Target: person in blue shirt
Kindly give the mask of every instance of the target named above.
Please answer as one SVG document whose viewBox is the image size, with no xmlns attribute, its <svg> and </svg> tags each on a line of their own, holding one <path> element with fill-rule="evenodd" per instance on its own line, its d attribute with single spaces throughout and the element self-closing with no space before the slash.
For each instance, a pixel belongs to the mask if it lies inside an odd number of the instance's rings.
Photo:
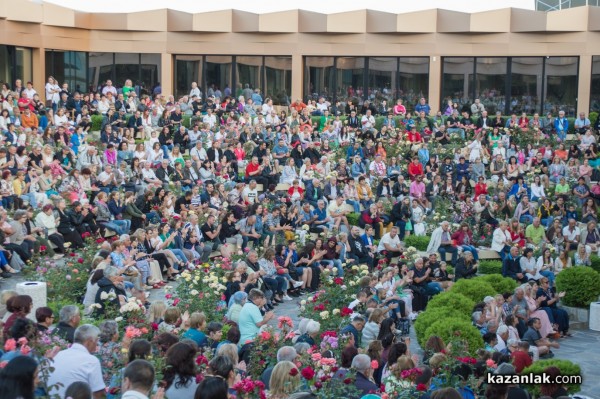
<svg viewBox="0 0 600 399">
<path fill-rule="evenodd" d="M 360 332 L 363 329 L 366 322 L 365 318 L 361 316 L 355 316 L 352 320 L 350 324 L 343 328 L 340 332 L 339 336 L 346 336 L 349 334 L 353 335 L 354 347 L 359 348 L 360 346 Z"/>
<path fill-rule="evenodd" d="M 327 211 L 324 200 L 317 200 L 317 207 L 313 210 L 313 215 L 317 217 L 313 224 L 314 227 L 323 231 L 331 229 L 332 225 L 331 217 L 327 216 Z"/>
<path fill-rule="evenodd" d="M 208 344 L 208 339 L 206 335 L 202 330 L 206 327 L 206 317 L 203 313 L 199 312 L 195 312 L 190 315 L 189 321 L 189 329 L 184 333 L 182 337 L 186 339 L 191 339 L 201 348 Z"/>
<path fill-rule="evenodd" d="M 263 102 L 263 99 L 260 93 L 260 89 L 255 89 L 254 93 L 252 95 L 252 100 L 255 106 L 262 106 Z"/>
<path fill-rule="evenodd" d="M 361 147 L 359 142 L 355 141 L 352 146 L 349 146 L 347 150 L 347 155 L 346 159 L 348 163 L 352 163 L 355 157 L 358 156 L 362 159 L 364 159 L 364 155 L 362 147 Z"/>
<path fill-rule="evenodd" d="M 415 111 L 416 113 L 425 112 L 426 117 L 427 116 L 430 114 L 431 108 L 426 102 L 426 100 L 423 96 L 415 107 Z"/>
<path fill-rule="evenodd" d="M 559 111 L 559 116 L 555 119 L 554 124 L 554 128 L 557 134 L 558 138 L 562 141 L 566 140 L 567 131 L 568 133 L 569 124 L 568 120 L 565 116 L 565 112 L 563 110 Z"/>
<path fill-rule="evenodd" d="M 286 161 L 290 154 L 290 150 L 285 144 L 284 138 L 280 138 L 275 146 L 273 147 L 272 152 L 274 159 L 280 160 L 279 161 L 279 165 L 284 165 Z"/>
</svg>

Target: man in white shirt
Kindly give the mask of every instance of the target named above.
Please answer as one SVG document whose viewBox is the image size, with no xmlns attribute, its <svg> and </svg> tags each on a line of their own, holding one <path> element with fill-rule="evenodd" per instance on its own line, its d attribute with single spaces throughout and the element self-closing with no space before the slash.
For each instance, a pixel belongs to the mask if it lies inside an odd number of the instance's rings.
<svg viewBox="0 0 600 399">
<path fill-rule="evenodd" d="M 192 82 L 189 97 L 191 98 L 194 96 L 198 96 L 196 97 L 201 98 L 201 92 L 198 86 L 197 82 Z"/>
<path fill-rule="evenodd" d="M 117 96 L 117 92 L 116 88 L 112 85 L 112 81 L 107 79 L 105 87 L 102 89 L 102 93 L 103 95 L 107 95 L 108 93 L 112 93 L 115 98 Z"/>
<path fill-rule="evenodd" d="M 28 100 L 29 99 L 33 99 L 34 95 L 38 93 L 37 92 L 33 87 L 33 86 L 32 82 L 28 81 L 24 90 L 24 91 L 27 95 Z"/>
<path fill-rule="evenodd" d="M 123 374 L 122 389 L 122 399 L 148 399 L 151 392 L 154 386 L 155 372 L 153 365 L 148 361 L 141 359 L 137 359 L 128 364 Z M 155 397 L 162 397 L 164 389 L 160 387 Z"/>
<path fill-rule="evenodd" d="M 398 234 L 398 227 L 395 226 L 391 228 L 389 233 L 384 234 L 379 243 L 377 250 L 380 253 L 385 254 L 386 258 L 391 260 L 394 257 L 400 256 L 403 249 Z M 385 251 L 385 253 L 382 252 Z"/>
<path fill-rule="evenodd" d="M 328 208 L 329 216 L 333 219 L 334 223 L 334 228 L 338 230 L 340 229 L 342 222 L 346 229 L 346 233 L 350 232 L 349 223 L 346 216 L 349 212 L 350 213 L 346 206 L 345 200 L 343 196 L 339 195 L 332 201 L 330 201 Z"/>
<path fill-rule="evenodd" d="M 366 113 L 361 119 L 362 128 L 363 132 L 365 132 L 373 129 L 375 125 L 375 119 L 372 115 L 370 109 L 366 111 Z"/>
<path fill-rule="evenodd" d="M 320 115 L 323 115 L 326 110 L 328 110 L 330 104 L 326 102 L 324 98 L 322 97 L 320 97 L 316 106 L 318 111 L 320 111 Z"/>
<path fill-rule="evenodd" d="M 207 109 L 207 113 L 203 118 L 203 123 L 209 125 L 210 129 L 213 129 L 216 124 L 217 118 L 216 120 L 216 116 L 212 113 L 212 109 L 210 108 Z"/>
<path fill-rule="evenodd" d="M 203 141 L 200 140 L 196 141 L 196 146 L 190 150 L 190 154 L 191 158 L 195 161 L 198 160 L 203 161 L 207 159 L 208 157 L 206 150 L 202 147 L 202 142 Z"/>
<path fill-rule="evenodd" d="M 74 334 L 74 344 L 68 349 L 60 351 L 54 358 L 52 364 L 52 370 L 48 378 L 47 385 L 56 387 L 52 392 L 52 394 L 62 398 L 68 386 L 75 382 L 84 382 L 88 384 L 92 390 L 94 399 L 105 398 L 105 386 L 103 378 L 101 364 L 98 358 L 91 354 L 97 352 L 97 346 L 100 330 L 95 326 L 87 324 L 78 327 Z"/>
<path fill-rule="evenodd" d="M 242 193 L 242 197 L 246 203 L 250 204 L 254 204 L 256 201 L 258 197 L 257 188 L 256 189 L 257 184 L 256 180 L 250 180 L 249 185 L 245 187 Z"/>
<path fill-rule="evenodd" d="M 140 161 L 141 164 L 143 162 L 142 176 L 143 182 L 147 184 L 148 185 L 152 185 L 156 187 L 162 186 L 162 183 L 156 176 L 153 169 L 151 167 L 151 162 L 147 161 Z"/>
<path fill-rule="evenodd" d="M 568 220 L 568 225 L 563 228 L 562 232 L 564 239 L 564 245 L 566 250 L 576 250 L 578 246 L 581 233 L 576 220 L 572 218 Z"/>
</svg>

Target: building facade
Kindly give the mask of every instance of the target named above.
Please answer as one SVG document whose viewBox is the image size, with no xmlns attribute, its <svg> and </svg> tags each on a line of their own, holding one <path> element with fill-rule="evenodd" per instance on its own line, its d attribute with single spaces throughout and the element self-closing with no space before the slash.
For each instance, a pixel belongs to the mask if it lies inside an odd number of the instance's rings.
<svg viewBox="0 0 600 399">
<path fill-rule="evenodd" d="M 197 81 L 203 93 L 211 90 L 238 94 L 245 88 L 259 88 L 277 104 L 323 95 L 333 100 L 357 97 L 391 101 L 402 98 L 410 105 L 425 96 L 434 110 L 444 109 L 447 101 L 468 103 L 479 97 L 490 110 L 504 112 L 543 112 L 564 109 L 569 114 L 600 109 L 600 8 L 588 6 L 545 12 L 510 8 L 472 14 L 437 9 L 401 14 L 364 10 L 332 14 L 322 14 L 300 10 L 262 14 L 231 10 L 192 14 L 168 9 L 124 14 L 84 13 L 46 3 L 40 4 L 24 0 L 0 1 L 0 81 L 13 83 L 15 79 L 31 80 L 39 91 L 50 74 L 73 89 L 89 90 L 110 78 L 119 87 L 127 78 L 149 90 L 160 83 L 163 94 L 181 95 L 188 92 L 192 81 Z"/>
</svg>

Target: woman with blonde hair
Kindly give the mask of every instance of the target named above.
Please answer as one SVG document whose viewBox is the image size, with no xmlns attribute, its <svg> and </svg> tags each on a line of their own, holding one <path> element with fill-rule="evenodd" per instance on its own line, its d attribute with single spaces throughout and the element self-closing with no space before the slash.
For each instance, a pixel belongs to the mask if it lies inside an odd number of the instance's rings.
<svg viewBox="0 0 600 399">
<path fill-rule="evenodd" d="M 301 381 L 300 377 L 300 373 L 292 362 L 288 361 L 283 361 L 277 363 L 272 372 L 269 384 L 269 399 L 286 399 L 297 390 L 300 386 Z M 296 372 L 292 372 L 295 368 Z"/>
</svg>

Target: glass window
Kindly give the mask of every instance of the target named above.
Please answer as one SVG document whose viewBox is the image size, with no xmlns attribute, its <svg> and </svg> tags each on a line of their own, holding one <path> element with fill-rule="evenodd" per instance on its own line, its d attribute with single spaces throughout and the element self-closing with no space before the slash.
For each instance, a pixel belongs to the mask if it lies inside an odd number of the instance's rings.
<svg viewBox="0 0 600 399">
<path fill-rule="evenodd" d="M 161 72 L 161 54 L 141 54 L 140 67 L 140 72 L 139 83 L 137 77 L 133 80 L 134 86 L 139 85 L 142 93 L 146 92 L 151 93 L 156 85 L 160 82 Z"/>
<path fill-rule="evenodd" d="M 543 58 L 539 57 L 513 57 L 511 64 L 511 88 L 509 112 L 518 114 L 525 112 L 532 114 L 536 112 L 540 112 L 542 93 Z"/>
<path fill-rule="evenodd" d="M 201 78 L 202 76 L 202 56 L 192 55 L 177 55 L 175 58 L 175 71 L 174 75 L 175 85 L 174 83 L 176 97 L 179 97 L 190 93 L 191 89 L 191 83 L 195 82 L 202 88 Z"/>
<path fill-rule="evenodd" d="M 88 75 L 89 77 L 89 85 L 98 91 L 106 80 L 112 80 L 114 75 L 114 53 L 92 53 L 89 53 Z"/>
<path fill-rule="evenodd" d="M 504 112 L 505 106 L 505 96 L 507 73 L 507 58 L 502 57 L 496 58 L 476 58 L 476 67 L 475 98 L 479 98 L 489 115 L 493 115 L 497 110 Z"/>
<path fill-rule="evenodd" d="M 379 103 L 384 100 L 387 102 L 388 107 L 393 106 L 393 100 L 394 100 L 397 83 L 397 63 L 398 59 L 395 57 L 369 57 L 368 92 L 368 98 Z"/>
<path fill-rule="evenodd" d="M 360 104 L 364 95 L 363 88 L 365 87 L 364 76 L 365 57 L 337 57 L 336 84 L 338 90 L 336 94 L 337 98 L 343 101 L 349 98 L 358 98 Z"/>
<path fill-rule="evenodd" d="M 320 96 L 324 96 L 330 98 L 333 96 L 334 74 L 334 57 L 305 57 L 304 91 L 306 98 L 311 98 Z"/>
<path fill-rule="evenodd" d="M 429 57 L 401 57 L 399 64 L 399 86 L 398 97 L 403 99 L 404 104 L 409 111 L 415 106 L 421 97 L 427 98 L 429 89 Z"/>
<path fill-rule="evenodd" d="M 472 101 L 473 91 L 474 58 L 470 57 L 443 57 L 442 84 L 442 107 L 444 110 L 448 100 L 451 100 L 459 105 L 459 109 L 468 104 Z"/>
<path fill-rule="evenodd" d="M 590 96 L 590 107 L 591 111 L 600 112 L 600 56 L 594 56 L 592 63 L 592 72 Z"/>
<path fill-rule="evenodd" d="M 273 99 L 273 105 L 289 105 L 290 101 L 292 72 L 292 58 L 288 56 L 273 57 L 265 57 L 265 95 Z"/>
<path fill-rule="evenodd" d="M 544 111 L 556 114 L 560 110 L 565 110 L 566 116 L 575 117 L 577 114 L 578 67 L 578 57 L 547 57 L 545 64 L 545 88 Z"/>
<path fill-rule="evenodd" d="M 122 88 L 126 80 L 132 80 L 133 83 L 140 79 L 140 53 L 115 53 L 115 65 L 114 67 L 116 72 L 115 81 L 113 81 L 113 85 L 118 88 Z"/>
<path fill-rule="evenodd" d="M 232 63 L 232 56 L 206 56 L 205 83 L 205 90 L 202 90 L 209 95 L 214 95 L 215 88 L 223 88 L 229 85 L 231 81 Z"/>
<path fill-rule="evenodd" d="M 30 48 L 16 47 L 15 68 L 15 79 L 21 79 L 24 87 L 27 81 L 33 81 L 32 66 L 32 51 Z"/>
<path fill-rule="evenodd" d="M 4 45 L 0 45 L 0 83 L 8 83 L 11 88 L 13 87 L 14 83 L 12 80 L 12 75 L 11 71 L 12 67 L 11 57 L 9 55 L 9 46 Z"/>
<path fill-rule="evenodd" d="M 261 69 L 263 61 L 263 56 L 236 56 L 236 81 L 241 83 L 245 88 L 247 84 L 252 89 L 259 89 L 263 91 L 261 79 Z"/>
</svg>

